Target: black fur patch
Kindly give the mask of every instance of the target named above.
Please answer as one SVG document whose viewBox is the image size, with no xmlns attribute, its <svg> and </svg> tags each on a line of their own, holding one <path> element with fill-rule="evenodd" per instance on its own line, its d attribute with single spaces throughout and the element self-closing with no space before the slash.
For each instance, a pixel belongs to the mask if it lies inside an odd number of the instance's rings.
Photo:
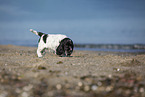
<svg viewBox="0 0 145 97">
<path fill-rule="evenodd" d="M 73 50 L 74 47 L 73 42 L 72 40 L 68 38 L 64 38 L 60 43 L 56 50 L 56 54 L 60 56 L 70 56 L 72 54 Z"/>
<path fill-rule="evenodd" d="M 39 44 L 41 38 L 41 36 L 38 41 Z"/>
<path fill-rule="evenodd" d="M 40 37 L 45 33 L 40 32 L 38 32 L 38 34 Z"/>
<path fill-rule="evenodd" d="M 46 33 L 43 37 L 44 44 L 45 42 L 46 44 L 46 40 L 48 36 Z"/>
</svg>

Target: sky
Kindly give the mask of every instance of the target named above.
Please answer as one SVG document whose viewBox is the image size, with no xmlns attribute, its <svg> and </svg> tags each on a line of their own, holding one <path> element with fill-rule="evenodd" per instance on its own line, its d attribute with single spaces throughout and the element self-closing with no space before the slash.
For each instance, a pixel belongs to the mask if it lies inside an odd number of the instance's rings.
<svg viewBox="0 0 145 97">
<path fill-rule="evenodd" d="M 40 31 L 51 34 L 55 34 L 57 33 L 61 34 L 65 34 L 69 37 L 76 43 L 86 43 L 101 44 L 99 43 L 108 44 L 106 43 L 113 44 L 137 44 L 135 43 L 145 44 L 145 0 L 0 0 L 0 44 L 5 44 L 5 41 L 33 41 L 38 40 L 38 37 L 29 31 L 30 27 L 35 30 Z"/>
</svg>

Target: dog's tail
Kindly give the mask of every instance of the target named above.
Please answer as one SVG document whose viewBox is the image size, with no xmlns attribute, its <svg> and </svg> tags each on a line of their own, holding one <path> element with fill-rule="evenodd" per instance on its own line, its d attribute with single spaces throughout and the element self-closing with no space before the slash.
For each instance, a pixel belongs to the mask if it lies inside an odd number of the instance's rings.
<svg viewBox="0 0 145 97">
<path fill-rule="evenodd" d="M 41 37 L 44 33 L 35 31 L 36 30 L 30 29 L 31 32 Z"/>
</svg>

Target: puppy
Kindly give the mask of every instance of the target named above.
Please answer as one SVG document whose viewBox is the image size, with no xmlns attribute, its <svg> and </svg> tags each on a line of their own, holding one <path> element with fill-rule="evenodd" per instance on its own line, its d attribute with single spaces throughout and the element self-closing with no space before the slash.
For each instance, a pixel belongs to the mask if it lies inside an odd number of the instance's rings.
<svg viewBox="0 0 145 97">
<path fill-rule="evenodd" d="M 40 36 L 38 43 L 38 47 L 37 52 L 38 57 L 42 57 L 45 52 L 45 49 L 49 49 L 49 50 L 54 52 L 56 54 L 62 57 L 69 56 L 72 54 L 74 46 L 73 43 L 73 41 L 65 35 L 59 34 L 45 34 L 41 32 L 38 32 L 32 29 L 30 29 L 31 32 L 39 36 Z"/>
</svg>

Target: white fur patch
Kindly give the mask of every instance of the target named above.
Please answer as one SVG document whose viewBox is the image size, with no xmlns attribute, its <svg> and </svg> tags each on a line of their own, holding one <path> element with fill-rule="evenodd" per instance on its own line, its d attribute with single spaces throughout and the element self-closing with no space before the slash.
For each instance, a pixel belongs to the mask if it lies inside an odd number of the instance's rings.
<svg viewBox="0 0 145 97">
<path fill-rule="evenodd" d="M 48 48 L 49 48 L 55 51 L 56 49 L 59 45 L 61 40 L 63 40 L 63 39 L 68 37 L 66 35 L 58 34 L 48 34 L 48 37 L 47 38 L 45 47 Z"/>
</svg>

